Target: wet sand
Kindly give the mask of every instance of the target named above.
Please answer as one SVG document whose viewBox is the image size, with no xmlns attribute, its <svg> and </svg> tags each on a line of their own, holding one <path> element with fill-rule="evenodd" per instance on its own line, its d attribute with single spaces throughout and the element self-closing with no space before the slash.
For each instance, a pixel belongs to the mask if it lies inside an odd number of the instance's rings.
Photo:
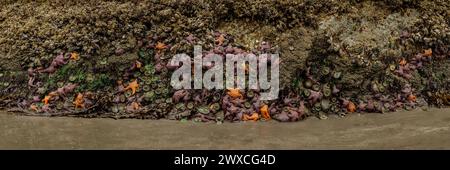
<svg viewBox="0 0 450 170">
<path fill-rule="evenodd" d="M 431 109 L 427 111 L 418 110 L 412 111 L 381 114 L 369 114 L 353 115 L 343 118 L 330 118 L 326 120 L 319 120 L 315 118 L 293 123 L 279 123 L 274 121 L 253 123 L 254 122 L 214 124 L 216 123 L 197 123 L 190 121 L 185 122 L 162 120 L 137 120 L 133 119 L 123 120 L 71 118 L 66 117 L 56 118 L 19 116 L 0 111 L 0 149 L 7 149 L 450 149 L 450 109 Z"/>
</svg>

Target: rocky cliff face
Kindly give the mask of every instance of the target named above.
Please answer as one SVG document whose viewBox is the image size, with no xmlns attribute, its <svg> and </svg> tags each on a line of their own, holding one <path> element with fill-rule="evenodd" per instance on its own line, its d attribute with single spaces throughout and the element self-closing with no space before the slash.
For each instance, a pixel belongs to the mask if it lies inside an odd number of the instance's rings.
<svg viewBox="0 0 450 170">
<path fill-rule="evenodd" d="M 309 115 L 341 114 L 355 112 L 381 112 L 427 105 L 441 106 L 450 103 L 449 84 L 450 9 L 447 1 L 413 1 L 409 0 L 381 1 L 289 0 L 281 1 L 215 1 L 211 0 L 185 1 L 71 1 L 45 0 L 33 1 L 2 1 L 0 15 L 0 84 L 1 106 L 16 107 L 33 114 L 46 114 L 110 115 L 130 117 L 167 118 L 175 119 L 194 118 L 205 121 L 218 119 L 239 120 L 254 113 L 262 117 L 261 106 L 267 105 L 271 116 L 283 121 L 297 120 Z M 183 53 L 192 54 L 194 45 L 201 45 L 206 53 L 279 53 L 281 58 L 280 74 L 283 91 L 277 101 L 258 101 L 258 91 L 240 90 L 245 99 L 237 101 L 225 90 L 175 91 L 168 85 L 172 70 L 166 67 L 168 61 L 174 54 Z M 134 94 L 131 90 L 135 79 L 138 87 Z M 75 85 L 74 89 L 63 89 Z M 73 108 L 79 103 L 81 108 Z"/>
</svg>

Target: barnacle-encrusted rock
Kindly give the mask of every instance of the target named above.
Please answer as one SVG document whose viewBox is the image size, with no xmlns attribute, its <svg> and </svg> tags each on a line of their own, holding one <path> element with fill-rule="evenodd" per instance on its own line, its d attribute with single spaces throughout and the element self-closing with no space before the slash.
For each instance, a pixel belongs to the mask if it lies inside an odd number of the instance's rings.
<svg viewBox="0 0 450 170">
<path fill-rule="evenodd" d="M 7 0 L 0 2 L 0 106 L 16 106 L 40 112 L 52 112 L 72 107 L 77 94 L 83 94 L 76 105 L 79 110 L 94 108 L 95 113 L 112 112 L 116 114 L 142 112 L 144 117 L 177 119 L 193 118 L 203 121 L 223 121 L 258 120 L 262 104 L 273 118 L 282 121 L 296 121 L 311 113 L 322 116 L 323 112 L 340 114 L 344 112 L 382 112 L 386 110 L 394 111 L 400 108 L 413 108 L 424 103 L 441 106 L 449 104 L 450 82 L 449 76 L 450 36 L 450 4 L 444 0 L 385 0 L 381 1 L 289 0 L 278 1 L 266 0 L 219 1 L 213 0 L 170 0 L 166 1 L 152 0 L 133 1 L 111 0 L 62 2 L 58 0 L 34 1 L 27 0 L 17 1 Z M 258 90 L 184 90 L 172 89 L 169 84 L 171 72 L 178 68 L 167 63 L 173 55 L 181 53 L 192 54 L 194 45 L 201 45 L 205 54 L 246 54 L 277 53 L 281 58 L 280 75 L 280 100 L 260 102 Z M 88 97 L 87 91 L 93 91 L 98 98 Z M 269 114 L 260 115 L 267 118 Z"/>
</svg>

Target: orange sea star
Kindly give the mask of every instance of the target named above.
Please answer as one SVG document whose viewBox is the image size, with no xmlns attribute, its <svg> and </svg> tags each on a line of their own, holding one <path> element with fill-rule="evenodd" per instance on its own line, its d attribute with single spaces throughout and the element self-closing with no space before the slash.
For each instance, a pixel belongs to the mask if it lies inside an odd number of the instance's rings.
<svg viewBox="0 0 450 170">
<path fill-rule="evenodd" d="M 215 41 L 219 47 L 220 46 L 221 46 L 225 40 L 224 34 L 220 34 L 220 35 Z"/>
<path fill-rule="evenodd" d="M 78 93 L 76 97 L 74 102 L 73 103 L 75 106 L 75 108 L 84 108 L 84 98 L 83 94 L 79 93 Z"/>
<path fill-rule="evenodd" d="M 353 102 L 349 102 L 347 106 L 347 111 L 351 113 L 355 112 L 356 110 L 356 106 Z"/>
<path fill-rule="evenodd" d="M 155 49 L 156 49 L 158 53 L 162 51 L 162 50 L 167 48 L 167 47 L 164 43 L 160 42 L 158 42 L 155 47 Z"/>
<path fill-rule="evenodd" d="M 407 64 L 407 61 L 403 58 L 402 58 L 399 63 L 402 67 L 403 66 Z"/>
<path fill-rule="evenodd" d="M 70 58 L 72 60 L 79 60 L 79 58 L 80 58 L 78 53 L 74 52 L 72 52 Z"/>
<path fill-rule="evenodd" d="M 430 57 L 432 56 L 432 49 L 430 49 L 432 48 L 428 49 L 424 51 L 423 56 Z"/>
<path fill-rule="evenodd" d="M 257 121 L 259 118 L 258 112 L 257 114 L 256 112 L 254 113 L 250 116 L 246 114 L 244 114 L 242 119 L 245 121 L 249 121 L 249 120 L 253 121 Z"/>
<path fill-rule="evenodd" d="M 264 119 L 269 120 L 271 119 L 269 112 L 268 105 L 263 105 L 260 109 L 261 115 Z"/>
<path fill-rule="evenodd" d="M 228 89 L 229 91 L 228 90 L 227 94 L 234 99 L 239 97 L 240 98 L 241 98 L 242 100 L 243 96 L 240 91 L 239 89 Z"/>
<path fill-rule="evenodd" d="M 47 95 L 47 97 L 46 95 L 42 101 L 43 103 L 44 101 L 44 105 L 48 105 L 50 100 L 51 100 L 52 95 L 51 97 L 51 95 Z"/>
<path fill-rule="evenodd" d="M 131 89 L 132 90 L 132 94 L 135 94 L 137 89 L 139 88 L 139 83 L 138 85 L 137 79 L 133 81 L 134 82 L 129 83 L 129 85 L 124 89 L 125 91 Z"/>
</svg>

